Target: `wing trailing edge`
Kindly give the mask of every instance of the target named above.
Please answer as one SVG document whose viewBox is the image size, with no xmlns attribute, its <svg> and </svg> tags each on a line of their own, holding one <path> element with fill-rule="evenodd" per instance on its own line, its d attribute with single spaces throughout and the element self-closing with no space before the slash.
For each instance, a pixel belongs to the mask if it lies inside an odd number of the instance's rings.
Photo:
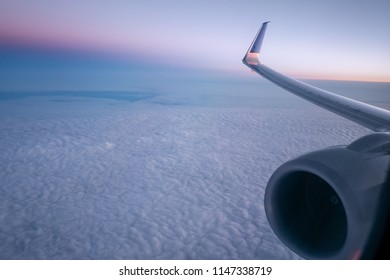
<svg viewBox="0 0 390 280">
<path fill-rule="evenodd" d="M 382 132 L 390 131 L 390 111 L 336 94 L 310 85 L 284 75 L 266 66 L 259 60 L 260 56 L 260 52 L 265 33 L 269 22 L 264 22 L 255 37 L 246 54 L 243 59 L 243 63 L 251 69 L 262 76 L 280 87 L 323 108 L 333 112 L 352 121 L 360 124 L 365 127 L 375 131 Z"/>
</svg>

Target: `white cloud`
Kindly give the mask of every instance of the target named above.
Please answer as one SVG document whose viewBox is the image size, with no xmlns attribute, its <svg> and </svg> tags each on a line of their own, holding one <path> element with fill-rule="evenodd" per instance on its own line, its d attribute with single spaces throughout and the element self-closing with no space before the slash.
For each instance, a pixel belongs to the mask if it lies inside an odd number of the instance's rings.
<svg viewBox="0 0 390 280">
<path fill-rule="evenodd" d="M 129 104 L 103 116 L 97 115 L 50 118 L 5 118 L 0 121 L 0 259 L 271 259 L 289 259 L 298 257 L 284 246 L 273 233 L 266 220 L 263 205 L 264 188 L 269 177 L 280 164 L 297 155 L 315 149 L 337 144 L 347 144 L 368 131 L 320 109 L 311 109 L 217 108 L 147 104 L 133 105 Z"/>
</svg>

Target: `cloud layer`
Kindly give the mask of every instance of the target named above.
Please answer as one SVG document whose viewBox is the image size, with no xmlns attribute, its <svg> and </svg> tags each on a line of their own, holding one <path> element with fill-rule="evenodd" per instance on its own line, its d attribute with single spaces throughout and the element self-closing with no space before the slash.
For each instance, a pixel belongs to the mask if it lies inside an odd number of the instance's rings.
<svg viewBox="0 0 390 280">
<path fill-rule="evenodd" d="M 365 134 L 366 130 L 321 109 L 289 108 L 270 109 L 264 108 L 209 108 L 202 106 L 168 105 L 146 102 L 124 104 L 119 101 L 94 101 L 80 96 L 74 103 L 59 102 L 46 97 L 35 97 L 37 109 L 35 117 L 17 116 L 0 118 L 0 259 L 290 259 L 299 258 L 282 244 L 269 227 L 263 208 L 264 188 L 273 171 L 282 163 L 299 154 L 335 144 L 346 144 Z M 26 100 L 7 100 L 2 103 L 19 111 Z M 49 107 L 52 114 L 50 118 L 44 113 Z"/>
</svg>

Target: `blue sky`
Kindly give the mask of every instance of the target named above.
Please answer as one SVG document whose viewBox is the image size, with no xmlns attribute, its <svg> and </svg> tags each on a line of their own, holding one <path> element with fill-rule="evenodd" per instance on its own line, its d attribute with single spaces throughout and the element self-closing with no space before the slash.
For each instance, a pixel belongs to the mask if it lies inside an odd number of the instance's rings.
<svg viewBox="0 0 390 280">
<path fill-rule="evenodd" d="M 165 1 L 95 0 L 1 0 L 0 8 L 0 88 L 5 89 L 26 89 L 78 87 L 82 88 L 127 87 L 125 80 L 149 80 L 153 71 L 176 74 L 185 72 L 216 71 L 230 75 L 245 76 L 249 74 L 240 61 L 262 21 L 271 21 L 263 46 L 264 62 L 275 69 L 298 78 L 363 80 L 370 81 L 390 81 L 390 19 L 388 15 L 390 2 L 385 0 L 363 1 L 309 1 L 305 0 L 291 1 L 202 1 L 185 1 L 169 0 Z"/>
</svg>

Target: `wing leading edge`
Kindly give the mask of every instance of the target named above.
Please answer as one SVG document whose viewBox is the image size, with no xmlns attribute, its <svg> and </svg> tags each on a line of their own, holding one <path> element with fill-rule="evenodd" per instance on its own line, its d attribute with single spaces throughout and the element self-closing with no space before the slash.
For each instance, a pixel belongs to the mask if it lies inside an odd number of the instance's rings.
<svg viewBox="0 0 390 280">
<path fill-rule="evenodd" d="M 262 25 L 243 59 L 243 63 L 254 71 L 270 81 L 288 91 L 317 105 L 364 126 L 375 131 L 390 131 L 390 111 L 348 98 L 339 95 L 304 83 L 281 74 L 264 65 L 260 60 L 260 52 L 262 43 L 267 26 L 269 22 L 262 23 Z"/>
</svg>

